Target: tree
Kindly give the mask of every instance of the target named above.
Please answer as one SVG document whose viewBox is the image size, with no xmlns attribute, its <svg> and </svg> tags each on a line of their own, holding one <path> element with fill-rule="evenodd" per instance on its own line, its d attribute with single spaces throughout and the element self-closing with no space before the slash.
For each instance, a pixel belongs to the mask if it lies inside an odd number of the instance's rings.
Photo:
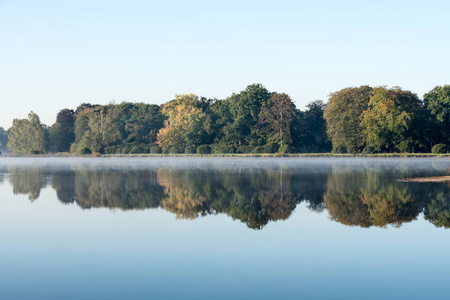
<svg viewBox="0 0 450 300">
<path fill-rule="evenodd" d="M 122 119 L 124 123 L 125 142 L 130 143 L 136 146 L 147 145 L 156 143 L 157 135 L 158 131 L 163 127 L 165 118 L 162 114 L 159 106 L 152 104 L 150 105 L 142 103 L 121 103 L 118 108 L 122 111 Z"/>
<path fill-rule="evenodd" d="M 361 117 L 361 125 L 364 129 L 366 149 L 369 151 L 386 151 L 391 152 L 397 150 L 404 152 L 414 149 L 416 138 L 414 135 L 414 122 L 419 116 L 422 105 L 417 95 L 409 91 L 405 91 L 398 87 L 388 89 L 384 86 L 374 88 L 367 110 L 364 111 Z"/>
<path fill-rule="evenodd" d="M 444 86 L 437 86 L 429 92 L 424 95 L 424 106 L 430 115 L 431 119 L 429 126 L 435 129 L 432 133 L 436 134 L 436 138 L 432 141 L 432 145 L 440 143 L 443 143 L 450 147 L 450 85 L 446 85 Z"/>
<path fill-rule="evenodd" d="M 8 131 L 5 131 L 3 127 L 0 127 L 0 155 L 2 151 L 3 152 L 6 152 L 7 148 L 8 138 Z"/>
<path fill-rule="evenodd" d="M 372 92 L 372 88 L 368 86 L 362 86 L 358 88 L 354 87 L 346 88 L 331 94 L 324 112 L 324 117 L 327 123 L 327 134 L 332 143 L 333 152 L 342 152 L 355 153 L 363 150 L 364 142 L 364 136 L 363 129 L 360 123 L 360 116 L 367 108 Z"/>
<path fill-rule="evenodd" d="M 13 125 L 10 129 L 8 137 L 9 136 L 8 147 L 13 154 L 42 154 L 46 152 L 46 148 L 48 143 L 48 139 L 45 130 L 45 126 L 41 124 L 38 115 L 33 112 L 29 112 L 28 119 L 13 119 Z"/>
<path fill-rule="evenodd" d="M 81 136 L 76 136 L 75 142 L 71 147 L 71 152 L 84 153 L 88 152 L 95 153 L 105 153 L 105 148 L 108 147 L 113 146 L 118 143 L 122 142 L 122 132 L 120 126 L 120 115 L 112 109 L 112 105 L 102 106 L 92 109 L 87 109 L 81 112 L 77 117 L 75 127 L 75 133 Z"/>
<path fill-rule="evenodd" d="M 258 129 L 259 115 L 262 107 L 269 99 L 271 95 L 267 89 L 262 84 L 254 84 L 246 87 L 246 89 L 238 94 L 234 94 L 230 97 L 224 100 L 224 104 L 221 108 L 229 110 L 226 113 L 229 117 L 226 124 L 222 127 L 222 139 L 217 143 L 221 144 L 225 144 L 229 147 L 235 148 L 237 152 L 251 152 L 255 146 L 263 145 L 265 137 L 261 135 Z"/>
<path fill-rule="evenodd" d="M 157 133 L 157 142 L 164 152 L 181 153 L 185 152 L 186 149 L 193 152 L 199 145 L 204 144 L 204 141 L 207 134 L 203 126 L 206 120 L 206 115 L 203 111 L 201 102 L 197 96 L 193 94 L 187 94 L 183 95 L 176 95 L 175 99 L 163 105 L 162 112 L 167 118 L 164 122 L 164 127 Z"/>
<path fill-rule="evenodd" d="M 92 108 L 88 107 L 80 111 L 76 116 L 75 127 L 75 141 L 71 147 L 71 152 L 82 153 L 149 153 L 152 146 L 156 146 L 156 134 L 163 125 L 164 116 L 162 115 L 158 105 L 152 105 L 141 103 L 133 103 L 125 102 L 120 104 L 111 104 L 103 106 L 98 105 Z"/>
<path fill-rule="evenodd" d="M 296 142 L 295 147 L 297 151 L 310 153 L 327 152 L 331 151 L 331 144 L 328 138 L 326 130 L 327 130 L 326 122 L 323 115 L 326 106 L 321 99 L 308 103 L 306 112 L 297 111 L 297 116 L 295 140 Z"/>
<path fill-rule="evenodd" d="M 70 146 L 74 141 L 75 138 L 74 127 L 75 112 L 70 109 L 61 109 L 57 115 L 56 122 L 49 130 L 50 136 L 50 147 L 52 151 L 59 152 L 66 152 L 70 150 Z"/>
<path fill-rule="evenodd" d="M 95 104 L 93 105 L 90 103 L 82 103 L 76 108 L 75 113 L 75 117 L 76 117 L 86 110 L 90 110 L 90 109 L 98 107 L 100 105 Z"/>
<path fill-rule="evenodd" d="M 283 152 L 292 144 L 291 127 L 293 121 L 295 117 L 295 106 L 290 97 L 286 94 L 273 93 L 270 97 L 263 105 L 259 115 L 259 124 L 266 137 L 266 143 L 276 143 L 278 146 L 278 151 Z"/>
</svg>

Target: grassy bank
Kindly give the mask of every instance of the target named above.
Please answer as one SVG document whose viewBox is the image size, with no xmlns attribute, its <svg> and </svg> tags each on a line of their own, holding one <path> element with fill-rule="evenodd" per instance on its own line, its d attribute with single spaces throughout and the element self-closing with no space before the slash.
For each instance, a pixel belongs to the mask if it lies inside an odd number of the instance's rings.
<svg viewBox="0 0 450 300">
<path fill-rule="evenodd" d="M 40 157 L 301 157 L 372 157 L 377 157 L 379 158 L 390 157 L 394 158 L 399 157 L 450 157 L 450 153 L 444 154 L 420 153 L 391 153 L 369 154 L 347 154 L 325 153 L 300 153 L 292 154 L 270 153 L 262 154 L 252 153 L 214 154 L 98 154 L 80 155 L 64 152 L 66 153 L 58 153 L 42 155 L 29 155 L 27 156 Z M 8 155 L 2 155 L 5 157 L 20 157 L 22 156 Z"/>
</svg>

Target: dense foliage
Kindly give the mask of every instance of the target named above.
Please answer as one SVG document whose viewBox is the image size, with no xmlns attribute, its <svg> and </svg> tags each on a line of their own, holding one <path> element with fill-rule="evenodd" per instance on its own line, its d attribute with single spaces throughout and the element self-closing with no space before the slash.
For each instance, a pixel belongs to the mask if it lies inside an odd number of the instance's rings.
<svg viewBox="0 0 450 300">
<path fill-rule="evenodd" d="M 3 129 L 5 128 L 1 127 L 0 128 L 0 155 L 2 151 L 5 152 L 7 151 L 8 136 L 8 132 Z"/>
<path fill-rule="evenodd" d="M 361 152 L 364 148 L 364 130 L 360 118 L 363 112 L 367 109 L 372 93 L 372 88 L 368 86 L 362 86 L 358 88 L 346 88 L 331 94 L 327 105 L 324 114 L 327 124 L 327 132 L 332 144 L 334 152 L 346 152 L 350 153 Z"/>
<path fill-rule="evenodd" d="M 49 152 L 71 152 L 79 154 L 104 153 L 108 154 L 131 153 L 283 153 L 295 152 L 312 153 L 336 152 L 341 153 L 420 152 L 444 153 L 450 150 L 450 86 L 437 86 L 424 96 L 423 102 L 415 94 L 397 87 L 389 88 L 382 86 L 373 88 L 369 86 L 350 87 L 331 93 L 327 104 L 320 100 L 309 103 L 304 111 L 297 109 L 289 95 L 270 91 L 260 84 L 253 84 L 223 100 L 209 99 L 192 94 L 177 95 L 174 99 L 162 105 L 126 102 L 119 104 L 97 105 L 82 103 L 74 110 L 65 108 L 59 111 L 55 123 L 50 128 L 40 123 L 38 116 L 31 111 L 28 119 L 15 119 L 11 128 L 7 131 L 0 127 L 0 151 L 5 148 L 6 142 L 12 154 L 39 154 Z"/>
<path fill-rule="evenodd" d="M 420 117 L 422 106 L 418 96 L 408 91 L 404 91 L 398 87 L 390 89 L 383 87 L 378 87 L 373 90 L 368 107 L 363 113 L 361 117 L 361 126 L 363 129 L 363 135 L 365 139 L 366 151 L 387 152 L 397 151 L 404 152 L 414 152 L 415 147 L 419 142 L 420 136 L 415 136 L 415 124 Z"/>
<path fill-rule="evenodd" d="M 17 119 L 13 120 L 13 125 L 9 131 L 8 138 L 9 140 L 7 146 L 13 154 L 19 154 L 23 155 L 32 154 L 41 154 L 46 152 L 48 143 L 47 128 L 40 121 L 39 117 L 34 112 L 30 112 L 27 119 Z"/>
</svg>

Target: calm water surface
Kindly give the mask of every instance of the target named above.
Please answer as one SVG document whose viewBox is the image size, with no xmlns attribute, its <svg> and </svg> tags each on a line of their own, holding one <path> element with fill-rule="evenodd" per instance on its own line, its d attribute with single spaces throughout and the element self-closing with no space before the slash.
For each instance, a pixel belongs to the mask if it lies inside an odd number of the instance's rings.
<svg viewBox="0 0 450 300">
<path fill-rule="evenodd" d="M 450 159 L 316 159 L 282 158 L 278 159 L 208 158 L 43 158 L 35 159 L 2 157 L 0 163 L 0 299 L 446 299 L 450 293 L 450 206 L 449 185 L 437 183 L 405 183 L 396 180 L 405 177 L 446 175 L 450 167 Z"/>
</svg>

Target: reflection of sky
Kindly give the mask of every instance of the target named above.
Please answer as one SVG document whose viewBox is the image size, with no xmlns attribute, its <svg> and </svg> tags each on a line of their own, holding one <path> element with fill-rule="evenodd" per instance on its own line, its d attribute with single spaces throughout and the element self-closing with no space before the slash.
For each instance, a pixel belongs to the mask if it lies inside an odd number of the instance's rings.
<svg viewBox="0 0 450 300">
<path fill-rule="evenodd" d="M 436 228 L 420 216 L 417 221 L 405 224 L 399 229 L 361 228 L 345 226 L 328 220 L 328 213 L 316 213 L 307 209 L 304 204 L 298 206 L 287 221 L 271 222 L 261 231 L 250 230 L 243 224 L 223 215 L 202 217 L 193 221 L 175 220 L 175 215 L 161 209 L 138 211 L 128 211 L 101 209 L 82 210 L 75 204 L 65 205 L 57 201 L 55 191 L 50 188 L 43 189 L 38 200 L 32 203 L 23 195 L 14 195 L 6 179 L 0 187 L 0 299 L 7 299 L 95 299 L 132 298 L 155 299 L 191 298 L 210 299 L 282 299 L 443 299 L 450 290 L 446 286 L 448 281 L 450 230 Z"/>
</svg>

